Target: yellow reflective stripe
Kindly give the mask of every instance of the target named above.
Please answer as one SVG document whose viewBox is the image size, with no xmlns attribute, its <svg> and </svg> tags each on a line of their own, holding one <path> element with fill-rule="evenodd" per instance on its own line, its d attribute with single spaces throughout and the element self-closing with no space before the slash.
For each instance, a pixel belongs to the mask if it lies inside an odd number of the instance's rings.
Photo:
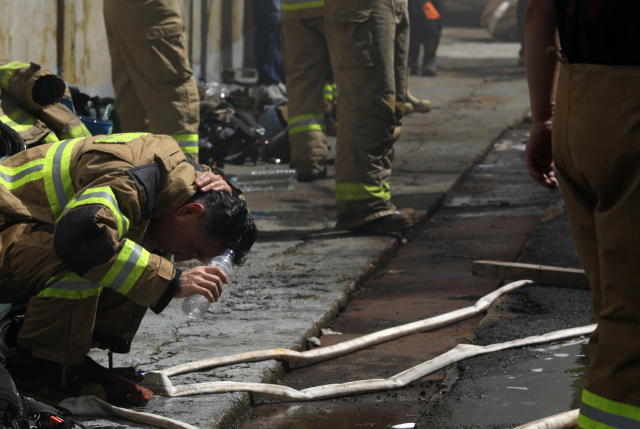
<svg viewBox="0 0 640 429">
<path fill-rule="evenodd" d="M 75 193 L 70 173 L 70 161 L 73 148 L 77 142 L 82 139 L 78 138 L 77 139 L 61 141 L 52 145 L 46 153 L 44 165 L 44 179 L 45 189 L 52 213 L 54 219 L 57 221 L 69 201 Z"/>
<path fill-rule="evenodd" d="M 148 264 L 150 253 L 131 240 L 126 239 L 124 244 L 116 260 L 105 276 L 100 282 L 101 285 L 124 295 L 126 295 L 133 287 L 144 271 Z"/>
<path fill-rule="evenodd" d="M 59 141 L 58 137 L 52 132 L 48 134 L 47 135 L 42 141 L 46 143 L 51 143 Z"/>
<path fill-rule="evenodd" d="M 324 0 L 315 1 L 299 0 L 283 0 L 282 5 L 282 10 L 287 11 L 306 9 L 320 7 L 324 7 Z"/>
<path fill-rule="evenodd" d="M 85 125 L 81 123 L 77 126 L 71 129 L 70 131 L 61 133 L 60 137 L 63 139 L 71 139 L 81 137 L 91 137 L 92 135 L 85 126 Z"/>
<path fill-rule="evenodd" d="M 188 154 L 194 154 L 192 153 L 198 154 L 199 152 L 199 147 L 197 146 L 193 147 L 183 147 L 181 148 L 183 153 Z"/>
<path fill-rule="evenodd" d="M 143 136 L 149 135 L 149 133 L 138 132 L 136 133 L 127 133 L 115 134 L 104 137 L 98 140 L 94 141 L 94 143 L 124 143 L 139 138 Z"/>
<path fill-rule="evenodd" d="M 36 119 L 29 113 L 18 107 L 16 107 L 12 112 L 7 115 L 0 117 L 0 121 L 1 121 L 10 127 L 15 131 L 20 133 L 25 131 L 32 127 L 36 123 Z"/>
<path fill-rule="evenodd" d="M 391 197 L 390 192 L 390 186 L 388 182 L 381 186 L 360 184 L 358 183 L 336 183 L 335 189 L 336 195 L 336 201 L 354 201 L 377 198 L 378 199 L 390 200 Z"/>
<path fill-rule="evenodd" d="M 326 84 L 323 89 L 324 97 L 325 100 L 332 100 L 333 98 L 333 89 L 332 85 L 328 84 Z"/>
<path fill-rule="evenodd" d="M 338 96 L 337 85 L 338 84 L 334 83 L 332 84 L 333 92 L 333 96 L 334 98 Z"/>
<path fill-rule="evenodd" d="M 640 427 L 640 408 L 630 405 L 610 400 L 594 394 L 583 388 L 582 398 L 582 402 L 577 423 L 582 429 L 635 428 Z"/>
<path fill-rule="evenodd" d="M 9 79 L 15 72 L 17 69 L 30 65 L 28 64 L 15 61 L 4 65 L 0 67 L 0 80 L 2 88 L 8 91 L 8 85 Z"/>
<path fill-rule="evenodd" d="M 29 182 L 43 178 L 44 159 L 38 159 L 17 167 L 9 167 L 0 165 L 0 183 L 9 190 L 13 190 Z"/>
<path fill-rule="evenodd" d="M 102 288 L 102 286 L 96 283 L 83 279 L 73 272 L 59 277 L 54 277 L 47 281 L 46 286 L 37 296 L 40 297 L 49 297 L 71 299 L 82 299 L 100 295 Z"/>
<path fill-rule="evenodd" d="M 288 121 L 289 127 L 289 134 L 290 136 L 300 132 L 309 131 L 326 131 L 325 123 L 325 119 L 324 114 L 320 113 L 321 114 L 308 114 L 296 116 L 292 118 Z"/>
<path fill-rule="evenodd" d="M 130 223 L 129 219 L 125 216 L 121 212 L 115 195 L 110 187 L 106 186 L 87 189 L 82 195 L 70 201 L 66 206 L 63 212 L 63 214 L 72 208 L 84 205 L 102 205 L 107 207 L 114 215 L 116 219 L 118 227 L 118 239 L 121 239 L 128 231 Z"/>
</svg>

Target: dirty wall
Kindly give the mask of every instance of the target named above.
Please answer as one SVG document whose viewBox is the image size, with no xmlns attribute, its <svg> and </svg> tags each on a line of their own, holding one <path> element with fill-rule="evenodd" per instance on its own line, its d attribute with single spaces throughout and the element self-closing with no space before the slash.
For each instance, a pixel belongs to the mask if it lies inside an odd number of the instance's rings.
<svg viewBox="0 0 640 429">
<path fill-rule="evenodd" d="M 82 90 L 92 95 L 113 96 L 111 81 L 110 62 L 102 11 L 103 0 L 0 0 L 0 57 L 26 62 L 33 61 L 63 77 L 66 81 L 78 83 Z M 251 30 L 245 23 L 245 12 L 249 13 L 249 7 L 245 7 L 246 0 L 178 0 L 185 25 L 185 32 L 190 60 L 196 79 L 219 80 L 223 67 L 246 67 L 245 52 L 251 48 L 246 46 L 244 33 Z"/>
</svg>

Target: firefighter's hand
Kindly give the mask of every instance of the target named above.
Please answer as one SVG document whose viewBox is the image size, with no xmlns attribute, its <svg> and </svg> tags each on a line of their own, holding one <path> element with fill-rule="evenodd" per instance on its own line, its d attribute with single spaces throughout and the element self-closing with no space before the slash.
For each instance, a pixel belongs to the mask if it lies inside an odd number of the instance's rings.
<svg viewBox="0 0 640 429">
<path fill-rule="evenodd" d="M 558 182 L 555 176 L 551 142 L 551 134 L 552 120 L 544 122 L 534 122 L 532 126 L 526 148 L 526 163 L 530 175 L 534 180 L 545 188 L 553 190 L 558 188 Z"/>
<path fill-rule="evenodd" d="M 211 172 L 204 172 L 195 179 L 195 182 L 202 192 L 222 190 L 232 196 L 232 191 L 229 185 L 222 177 Z"/>
<path fill-rule="evenodd" d="M 183 298 L 190 295 L 197 294 L 204 296 L 211 302 L 217 302 L 223 290 L 223 284 L 228 284 L 227 277 L 220 267 L 214 266 L 200 266 L 184 272 L 180 275 L 180 287 L 174 297 L 177 298 Z"/>
</svg>

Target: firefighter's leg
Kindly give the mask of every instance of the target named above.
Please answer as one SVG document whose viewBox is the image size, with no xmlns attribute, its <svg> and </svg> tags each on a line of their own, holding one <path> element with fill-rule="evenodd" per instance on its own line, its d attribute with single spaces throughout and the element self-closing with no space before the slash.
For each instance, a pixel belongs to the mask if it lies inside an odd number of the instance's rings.
<svg viewBox="0 0 640 429">
<path fill-rule="evenodd" d="M 112 81 L 115 92 L 115 107 L 119 114 L 122 130 L 124 132 L 147 132 L 148 128 L 148 122 L 147 113 L 139 97 L 131 77 L 128 64 L 125 57 L 128 50 L 126 39 L 123 39 L 116 31 L 119 26 L 117 23 L 120 18 L 119 11 L 116 2 L 107 0 L 104 4 L 104 15 L 109 51 L 111 59 L 111 71 Z"/>
<path fill-rule="evenodd" d="M 3 231 L 2 236 L 3 240 L 13 233 L 22 232 L 18 237 L 12 237 L 11 245 L 4 249 L 4 261 L 0 277 L 0 288 L 3 302 L 12 302 L 17 309 L 23 308 L 25 316 L 17 338 L 18 346 L 30 352 L 35 357 L 71 366 L 82 364 L 90 346 L 100 287 L 96 284 L 84 281 L 71 274 L 57 256 L 53 248 L 53 230 L 51 226 L 44 227 L 31 225 L 15 225 L 13 231 Z"/>
<path fill-rule="evenodd" d="M 327 35 L 336 82 L 340 92 L 340 105 L 338 113 L 339 130 L 336 157 L 336 197 L 338 216 L 337 229 L 353 229 L 377 219 L 386 218 L 395 214 L 395 207 L 390 200 L 390 184 L 391 166 L 387 155 L 400 131 L 400 120 L 404 106 L 404 88 L 406 76 L 406 65 L 398 64 L 396 56 L 396 37 L 402 46 L 398 54 L 406 61 L 409 28 L 406 1 L 372 1 L 369 9 L 358 9 L 337 0 L 326 1 Z M 395 225 L 397 229 L 411 225 L 411 220 L 399 215 Z"/>
<path fill-rule="evenodd" d="M 583 391 L 578 426 L 584 429 L 632 426 L 640 419 L 640 394 L 636 381 L 640 374 L 640 344 L 637 340 L 637 333 L 640 328 L 640 291 L 636 285 L 640 274 L 638 243 L 640 239 L 638 220 L 640 213 L 640 172 L 635 161 L 640 155 L 636 142 L 639 138 L 640 104 L 637 98 L 627 96 L 640 82 L 640 68 L 619 69 L 605 66 L 588 67 L 581 65 L 570 66 L 563 63 L 559 75 L 553 134 L 553 155 L 560 174 L 561 184 L 576 247 L 591 284 L 593 309 L 598 326 L 589 343 L 590 367 Z M 607 140 L 606 148 L 601 144 Z"/>
<path fill-rule="evenodd" d="M 130 345 L 138 329 L 148 307 L 141 306 L 130 300 L 123 295 L 109 289 L 103 289 L 100 295 L 97 306 L 97 312 L 93 334 L 93 342 L 92 346 L 110 350 L 116 353 L 128 353 L 130 349 Z"/>
<path fill-rule="evenodd" d="M 325 130 L 324 102 L 325 98 L 325 76 L 330 65 L 323 17 L 303 19 L 286 19 L 282 21 L 281 30 L 284 69 L 287 77 L 288 119 L 289 138 L 291 150 L 291 166 L 297 170 L 299 180 L 304 181 L 313 180 L 326 175 L 325 159 L 328 151 Z"/>
<path fill-rule="evenodd" d="M 119 42 L 120 54 L 126 64 L 133 88 L 148 117 L 148 132 L 170 135 L 176 139 L 185 153 L 197 160 L 198 147 L 199 97 L 195 80 L 187 56 L 183 24 L 176 0 L 156 0 L 145 2 L 128 2 L 120 0 L 106 0 L 104 8 L 106 13 L 118 18 L 116 22 L 111 22 L 111 30 Z"/>
</svg>

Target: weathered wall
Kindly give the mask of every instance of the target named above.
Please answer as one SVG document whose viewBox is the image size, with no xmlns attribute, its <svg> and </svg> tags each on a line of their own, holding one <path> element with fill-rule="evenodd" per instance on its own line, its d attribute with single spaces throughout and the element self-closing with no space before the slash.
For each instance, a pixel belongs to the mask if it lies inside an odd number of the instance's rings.
<svg viewBox="0 0 640 429">
<path fill-rule="evenodd" d="M 102 96 L 114 96 L 111 84 L 110 63 L 102 11 L 103 0 L 0 0 L 0 56 L 14 60 L 27 62 L 33 61 L 62 76 L 65 80 L 77 83 L 85 92 Z M 244 35 L 244 0 L 178 0 L 185 24 L 191 63 L 197 80 L 202 76 L 207 80 L 219 80 L 223 67 L 241 67 L 243 58 Z"/>
</svg>

